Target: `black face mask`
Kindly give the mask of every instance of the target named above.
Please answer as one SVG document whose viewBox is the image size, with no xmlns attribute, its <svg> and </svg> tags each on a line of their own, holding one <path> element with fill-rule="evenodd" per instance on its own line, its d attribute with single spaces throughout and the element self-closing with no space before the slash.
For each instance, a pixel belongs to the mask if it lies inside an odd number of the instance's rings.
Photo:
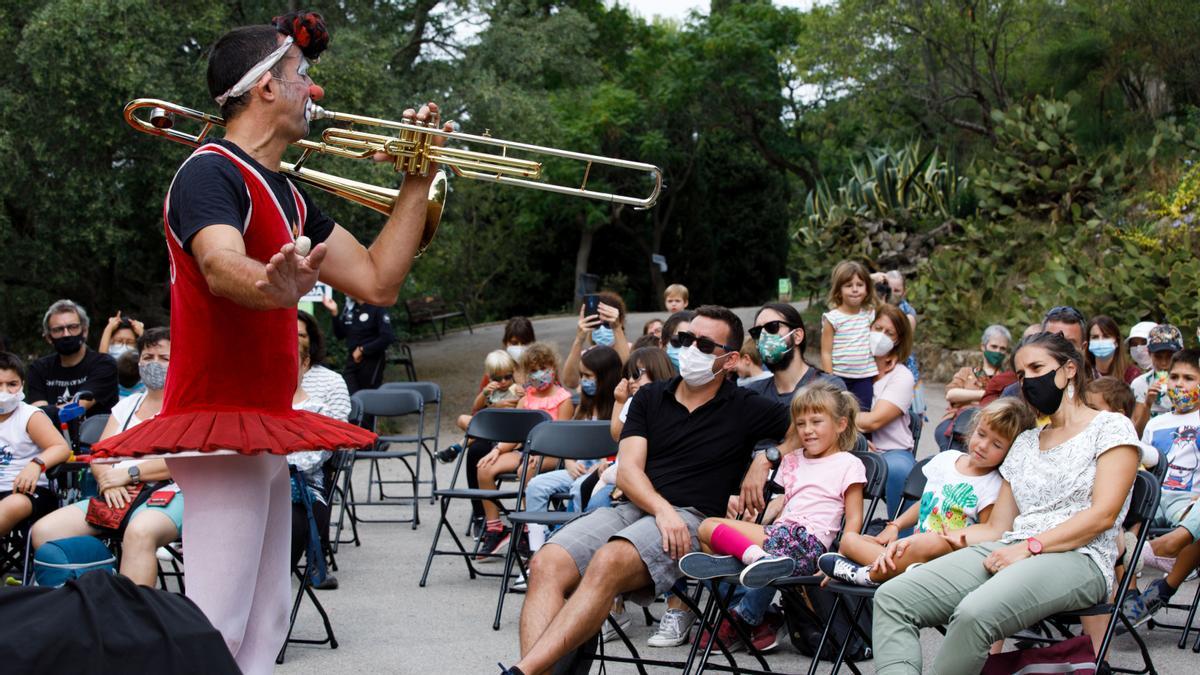
<svg viewBox="0 0 1200 675">
<path fill-rule="evenodd" d="M 70 335 L 53 339 L 52 342 L 57 353 L 63 356 L 69 356 L 78 352 L 83 343 L 83 337 L 81 333 L 80 335 Z"/>
<path fill-rule="evenodd" d="M 1064 389 L 1057 386 L 1054 379 L 1061 366 L 1041 376 L 1023 379 L 1021 387 L 1025 400 L 1035 409 L 1043 415 L 1051 415 L 1059 409 L 1064 395 Z"/>
</svg>

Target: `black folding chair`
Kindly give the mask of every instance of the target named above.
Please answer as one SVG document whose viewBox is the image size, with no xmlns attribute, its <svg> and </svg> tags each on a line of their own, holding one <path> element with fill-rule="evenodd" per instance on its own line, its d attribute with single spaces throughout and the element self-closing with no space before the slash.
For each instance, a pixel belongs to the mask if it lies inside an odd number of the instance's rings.
<svg viewBox="0 0 1200 675">
<path fill-rule="evenodd" d="M 439 520 L 419 585 L 424 588 L 434 557 L 439 556 L 456 556 L 464 559 L 471 579 L 481 576 L 503 576 L 499 573 L 489 573 L 476 570 L 472 559 L 478 555 L 478 542 L 471 551 L 466 548 L 447 518 L 448 509 L 453 500 L 486 500 L 494 502 L 503 514 L 509 512 L 500 500 L 517 498 L 520 493 L 519 489 L 501 489 L 455 488 L 466 455 L 466 451 L 459 453 L 452 476 L 449 488 L 436 490 L 433 494 L 441 500 Z M 524 443 L 533 428 L 552 419 L 545 411 L 518 409 L 492 409 L 484 409 L 472 417 L 463 446 L 467 447 L 469 439 L 479 439 L 494 443 Z M 443 530 L 448 531 L 458 550 L 439 550 L 437 546 Z M 488 557 L 501 558 L 500 554 L 487 554 Z"/>
<path fill-rule="evenodd" d="M 357 530 L 357 515 L 351 502 L 347 499 L 352 483 L 353 467 L 357 456 L 356 451 L 347 451 L 343 450 L 334 454 L 329 463 L 336 466 L 338 476 L 331 483 L 333 487 L 333 497 L 339 506 L 334 535 L 330 542 L 331 551 L 336 554 L 341 543 L 353 543 L 356 547 L 362 545 Z M 351 398 L 351 409 L 347 422 L 359 426 L 363 426 L 363 406 L 360 399 Z M 352 535 L 351 539 L 342 541 L 341 534 L 348 514 Z M 332 508 L 334 502 L 330 502 Z"/>
<path fill-rule="evenodd" d="M 77 451 L 81 454 L 86 454 L 90 452 L 91 446 L 98 442 L 111 416 L 110 414 L 98 414 L 84 419 L 80 424 L 78 438 L 78 446 Z"/>
<path fill-rule="evenodd" d="M 439 448 L 440 422 L 442 407 L 442 394 L 439 384 L 432 382 L 388 382 L 381 385 L 380 390 L 404 390 L 415 391 L 421 395 L 424 403 L 424 414 L 429 414 L 431 406 L 436 406 L 436 410 L 432 424 L 422 424 L 424 430 L 419 440 L 420 447 L 424 450 L 429 461 L 430 471 L 430 479 L 423 479 L 418 476 L 418 484 L 430 484 L 429 503 L 435 503 L 433 492 L 437 490 L 437 464 L 435 456 Z"/>
<path fill-rule="evenodd" d="M 309 541 L 302 559 L 292 571 L 300 581 L 291 612 L 287 636 L 276 659 L 276 664 L 283 664 L 288 644 L 330 645 L 330 649 L 338 649 L 338 644 L 328 614 L 313 589 L 313 583 L 324 579 L 327 572 L 326 561 L 327 551 L 323 550 L 313 509 L 313 499 L 303 476 L 293 467 L 289 467 L 293 486 L 293 493 L 299 493 L 304 509 Z M 322 620 L 326 637 L 320 639 L 292 638 L 301 602 L 307 594 Z M 325 483 L 322 496 L 328 501 L 332 494 L 331 484 Z M 314 558 L 311 552 L 315 549 L 322 552 Z"/>
<path fill-rule="evenodd" d="M 696 664 L 696 672 L 703 672 L 706 668 L 748 673 L 772 673 L 762 655 L 754 649 L 750 637 L 737 621 L 730 622 L 739 639 L 764 669 L 756 670 L 739 666 L 726 645 L 720 645 L 730 663 L 729 666 L 707 664 L 715 644 L 721 642 L 717 634 L 718 627 L 726 620 L 731 619 L 728 606 L 739 577 L 733 576 L 716 580 L 701 620 L 701 630 L 707 626 L 712 637 L 701 651 L 699 640 L 693 642 L 683 673 L 691 672 L 692 663 Z M 887 480 L 887 464 L 879 453 L 856 451 L 852 453 L 864 463 L 866 478 L 863 497 L 867 501 L 861 532 L 865 532 L 884 496 Z M 837 638 L 830 633 L 837 607 L 836 598 L 835 605 L 828 617 L 822 617 L 809 610 L 813 621 L 824 625 L 821 638 L 808 671 L 809 675 L 815 675 L 826 643 L 831 640 L 837 644 Z M 799 593 L 804 587 L 817 588 L 825 578 L 822 574 L 779 579 L 770 585 L 783 593 Z M 843 651 L 849 643 L 851 636 L 847 634 L 838 647 Z M 727 584 L 729 589 L 723 593 L 718 590 L 717 582 Z M 792 603 L 799 607 L 808 607 L 805 602 Z M 858 668 L 851 662 L 851 670 L 859 674 Z M 851 630 L 858 631 L 858 625 L 852 622 Z M 870 636 L 859 635 L 866 641 Z M 836 549 L 836 541 L 831 549 Z"/>
<path fill-rule="evenodd" d="M 345 502 L 354 509 L 352 517 L 361 522 L 412 523 L 412 530 L 419 526 L 419 493 L 418 482 L 422 452 L 420 446 L 424 431 L 424 405 L 422 396 L 415 391 L 377 389 L 357 391 L 351 398 L 361 401 L 363 415 L 374 418 L 373 426 L 378 427 L 379 418 L 400 418 L 411 415 L 416 417 L 416 433 L 409 434 L 380 435 L 373 448 L 359 450 L 355 458 L 370 460 L 366 500 L 355 499 L 353 485 L 349 483 Z M 412 517 L 401 519 L 366 519 L 358 512 L 361 507 L 392 506 L 412 505 Z M 385 480 L 379 462 L 386 459 L 397 459 L 409 474 L 407 480 Z M 411 487 L 411 495 L 387 495 L 384 490 L 384 484 L 405 483 Z M 410 446 L 399 451 L 392 446 Z M 374 496 L 376 487 L 378 491 L 378 499 Z"/>
<path fill-rule="evenodd" d="M 1073 637 L 1069 627 L 1080 622 L 1081 617 L 1109 615 L 1109 620 L 1097 657 L 1097 663 L 1109 672 L 1124 673 L 1154 673 L 1155 669 L 1146 644 L 1123 610 L 1123 599 L 1136 574 L 1134 565 L 1126 567 L 1118 585 L 1114 603 L 1103 602 L 1083 609 L 1056 614 L 1044 620 L 1040 631 L 1023 631 L 1012 637 L 1023 640 L 1050 643 Z M 1125 530 L 1141 524 L 1139 535 L 1131 559 L 1136 561 L 1149 536 L 1149 524 L 1154 517 L 1160 498 L 1160 484 L 1153 474 L 1143 470 L 1138 472 L 1132 490 L 1129 508 L 1123 524 Z M 1118 620 L 1137 645 L 1143 661 L 1143 667 L 1135 670 L 1117 667 L 1107 663 L 1105 659 L 1117 626 Z M 1052 636 L 1051 627 L 1059 632 L 1061 637 Z"/>
<path fill-rule="evenodd" d="M 533 456 L 551 459 L 583 461 L 601 459 L 617 453 L 617 442 L 612 439 L 609 421 L 555 421 L 533 427 L 525 443 L 516 504 L 519 509 L 525 504 L 526 481 Z M 526 573 L 528 561 L 520 558 L 519 543 L 527 525 L 560 526 L 584 514 L 568 511 L 522 511 L 509 512 L 508 519 L 514 529 L 505 560 L 493 629 L 499 630 L 504 601 L 509 588 L 509 581 L 514 562 L 518 564 L 522 573 Z"/>
</svg>

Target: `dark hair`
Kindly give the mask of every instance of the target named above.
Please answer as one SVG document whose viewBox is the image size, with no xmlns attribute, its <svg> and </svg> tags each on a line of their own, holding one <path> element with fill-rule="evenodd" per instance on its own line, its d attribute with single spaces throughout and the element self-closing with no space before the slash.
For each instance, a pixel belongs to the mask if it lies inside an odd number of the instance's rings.
<svg viewBox="0 0 1200 675">
<path fill-rule="evenodd" d="M 671 315 L 664 323 L 661 333 L 660 345 L 665 349 L 671 336 L 675 333 L 679 324 L 683 322 L 690 322 L 695 315 L 694 311 L 685 309 Z"/>
<path fill-rule="evenodd" d="M 633 343 L 632 348 L 633 350 L 650 347 L 661 349 L 661 344 L 659 338 L 652 334 L 646 334 L 637 338 Z"/>
<path fill-rule="evenodd" d="M 134 387 L 140 382 L 139 358 L 138 354 L 131 351 L 126 351 L 116 358 L 116 365 L 118 384 L 127 389 Z"/>
<path fill-rule="evenodd" d="M 755 315 L 754 320 L 756 324 L 763 311 L 770 310 L 780 314 L 788 324 L 802 331 L 804 337 L 799 344 L 801 357 L 805 353 L 807 346 L 807 331 L 801 313 L 790 304 L 786 303 L 767 303 L 761 307 Z"/>
<path fill-rule="evenodd" d="M 739 317 L 727 308 L 714 305 L 703 305 L 695 310 L 695 315 L 707 318 L 725 323 L 730 330 L 726 343 L 734 348 L 728 351 L 738 351 L 745 338 L 743 325 Z"/>
<path fill-rule="evenodd" d="M 1061 366 L 1069 362 L 1074 363 L 1077 371 L 1073 381 L 1078 392 L 1082 392 L 1088 379 L 1087 370 L 1082 356 L 1071 342 L 1059 333 L 1052 333 L 1043 331 L 1023 338 L 1018 345 L 1013 355 L 1014 371 L 1016 362 L 1016 356 L 1024 347 L 1033 346 L 1046 350 L 1055 361 Z"/>
<path fill-rule="evenodd" d="M 1091 380 L 1083 387 L 1083 394 L 1098 394 L 1109 409 L 1131 418 L 1136 401 L 1132 389 L 1123 380 L 1110 376 L 1106 376 Z"/>
<path fill-rule="evenodd" d="M 597 293 L 599 300 L 603 303 L 618 309 L 618 321 L 623 328 L 627 311 L 626 305 L 622 298 L 615 291 L 605 290 Z"/>
<path fill-rule="evenodd" d="M 644 369 L 649 376 L 651 381 L 663 381 L 668 380 L 674 376 L 674 367 L 663 349 L 658 347 L 648 347 L 633 350 L 626 361 L 623 372 L 623 376 L 628 379 L 634 379 L 638 369 Z"/>
<path fill-rule="evenodd" d="M 1111 317 L 1104 315 L 1097 315 L 1088 322 L 1084 335 L 1085 341 L 1090 341 L 1090 332 L 1093 327 L 1099 327 L 1102 333 L 1114 340 L 1116 349 L 1112 357 L 1109 375 L 1119 378 L 1123 378 L 1128 365 L 1126 358 L 1126 352 L 1123 348 L 1123 337 L 1119 326 Z M 1090 350 L 1085 355 L 1085 359 L 1089 367 L 1096 369 L 1096 359 Z"/>
<path fill-rule="evenodd" d="M 662 319 L 656 317 L 650 319 L 646 321 L 643 327 L 643 336 L 649 334 L 651 325 L 656 322 L 660 324 L 663 323 Z"/>
<path fill-rule="evenodd" d="M 1171 359 L 1169 370 L 1179 363 L 1189 365 L 1195 369 L 1200 371 L 1200 350 L 1192 349 L 1184 349 L 1174 353 Z"/>
<path fill-rule="evenodd" d="M 621 378 L 622 366 L 620 355 L 610 347 L 601 345 L 591 348 L 582 354 L 580 362 L 596 375 L 597 392 L 593 397 L 582 392 L 579 405 L 576 410 L 575 419 L 585 420 L 590 419 L 611 419 L 614 402 L 614 391 Z"/>
<path fill-rule="evenodd" d="M 0 370 L 11 370 L 17 373 L 19 379 L 23 382 L 25 379 L 25 367 L 21 359 L 12 352 L 0 352 Z"/>
<path fill-rule="evenodd" d="M 132 321 L 128 318 L 122 317 L 117 324 L 113 331 L 114 336 L 119 330 L 129 330 L 134 332 L 136 337 L 136 333 Z"/>
<path fill-rule="evenodd" d="M 891 354 L 896 356 L 898 362 L 902 365 L 911 353 L 913 337 L 912 326 L 906 314 L 894 305 L 887 303 L 880 303 L 876 309 L 876 322 L 881 317 L 889 318 L 898 336 Z"/>
<path fill-rule="evenodd" d="M 522 316 L 509 318 L 505 326 L 502 342 L 503 346 L 508 346 L 514 338 L 522 345 L 527 345 L 536 341 L 533 325 L 529 318 Z"/>
<path fill-rule="evenodd" d="M 323 364 L 326 354 L 324 340 L 321 330 L 315 318 L 310 314 L 302 310 L 298 310 L 297 316 L 299 320 L 303 322 L 309 339 L 309 359 L 310 367 Z"/>
<path fill-rule="evenodd" d="M 215 99 L 231 88 L 256 64 L 278 48 L 280 32 L 273 25 L 256 25 L 235 28 L 222 35 L 210 50 L 207 71 L 207 82 L 210 98 Z M 219 108 L 227 124 L 234 117 L 249 103 L 249 97 L 245 94 L 227 99 Z M 282 59 L 269 70 L 273 75 L 278 76 L 282 73 Z"/>
<path fill-rule="evenodd" d="M 136 340 L 136 349 L 139 355 L 147 348 L 164 341 L 170 341 L 170 329 L 166 327 L 156 327 L 145 330 L 142 335 Z"/>
<path fill-rule="evenodd" d="M 1042 327 L 1044 331 L 1048 323 L 1052 322 L 1061 323 L 1075 324 L 1079 326 L 1084 341 L 1087 341 L 1087 321 L 1083 314 L 1076 308 L 1069 306 L 1060 306 L 1050 309 L 1044 316 L 1042 322 Z"/>
</svg>

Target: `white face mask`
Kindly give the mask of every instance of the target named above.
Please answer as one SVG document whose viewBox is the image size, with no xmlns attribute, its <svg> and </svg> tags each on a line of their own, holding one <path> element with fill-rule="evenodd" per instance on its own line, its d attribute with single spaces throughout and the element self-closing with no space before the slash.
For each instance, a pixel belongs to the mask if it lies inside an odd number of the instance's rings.
<svg viewBox="0 0 1200 675">
<path fill-rule="evenodd" d="M 1153 364 L 1152 358 L 1148 350 L 1148 345 L 1138 345 L 1130 348 L 1130 352 L 1133 359 L 1137 366 L 1144 371 L 1149 370 Z"/>
<path fill-rule="evenodd" d="M 134 350 L 134 348 L 128 345 L 118 343 L 116 344 L 112 344 L 108 349 L 108 354 L 115 359 L 126 353 Z"/>
<path fill-rule="evenodd" d="M 887 356 L 895 347 L 895 343 L 889 336 L 884 333 L 876 331 L 872 331 L 869 335 L 869 342 L 871 351 L 873 356 L 880 357 Z"/>
<path fill-rule="evenodd" d="M 526 348 L 524 345 L 510 345 L 505 348 L 507 352 L 513 359 L 515 361 L 519 363 L 522 356 Z"/>
<path fill-rule="evenodd" d="M 24 391 L 19 391 L 16 393 L 0 392 L 0 414 L 8 414 L 13 412 L 19 407 L 20 403 L 24 401 L 25 397 Z"/>
<path fill-rule="evenodd" d="M 684 381 L 691 387 L 701 387 L 707 385 L 715 379 L 716 375 L 713 371 L 713 366 L 717 358 L 714 354 L 703 354 L 695 344 L 682 350 L 679 354 L 679 371 Z"/>
</svg>

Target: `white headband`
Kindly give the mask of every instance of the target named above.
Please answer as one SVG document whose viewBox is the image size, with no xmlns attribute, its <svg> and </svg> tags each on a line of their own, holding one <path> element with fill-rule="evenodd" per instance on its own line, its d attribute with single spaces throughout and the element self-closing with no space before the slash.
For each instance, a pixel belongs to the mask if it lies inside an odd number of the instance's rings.
<svg viewBox="0 0 1200 675">
<path fill-rule="evenodd" d="M 278 48 L 255 65 L 232 87 L 215 99 L 216 103 L 221 107 L 228 99 L 239 97 L 251 89 L 257 83 L 260 78 L 280 61 L 294 41 L 292 36 L 287 36 Z"/>
</svg>

